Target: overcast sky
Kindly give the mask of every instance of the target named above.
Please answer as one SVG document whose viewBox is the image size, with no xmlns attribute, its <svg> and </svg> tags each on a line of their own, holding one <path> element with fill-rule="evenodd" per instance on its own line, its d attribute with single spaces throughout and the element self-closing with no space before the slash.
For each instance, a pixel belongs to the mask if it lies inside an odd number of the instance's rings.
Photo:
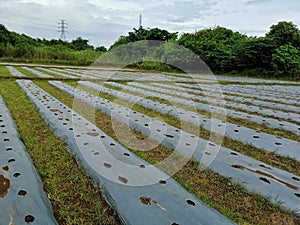
<svg viewBox="0 0 300 225">
<path fill-rule="evenodd" d="M 138 27 L 139 19 L 139 14 L 143 14 L 143 27 L 157 27 L 168 30 L 173 32 L 178 31 L 180 35 L 185 32 L 193 32 L 205 28 L 210 28 L 216 25 L 220 25 L 251 36 L 263 36 L 268 30 L 271 25 L 283 20 L 294 22 L 300 28 L 300 5 L 299 0 L 185 0 L 153 0 L 149 1 L 143 0 L 0 0 L 0 24 L 4 24 L 8 29 L 34 37 L 51 39 L 60 37 L 58 30 L 58 23 L 61 19 L 65 19 L 68 24 L 69 31 L 66 35 L 68 40 L 72 40 L 79 36 L 83 38 L 88 39 L 90 44 L 97 46 L 102 45 L 109 47 L 121 35 L 125 35 L 135 27 Z"/>
</svg>

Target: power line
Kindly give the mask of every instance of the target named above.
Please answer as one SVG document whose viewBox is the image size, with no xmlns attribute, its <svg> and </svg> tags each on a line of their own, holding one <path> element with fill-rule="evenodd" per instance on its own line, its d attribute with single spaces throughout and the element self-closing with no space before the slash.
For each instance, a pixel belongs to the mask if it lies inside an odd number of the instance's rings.
<svg viewBox="0 0 300 225">
<path fill-rule="evenodd" d="M 61 26 L 58 27 L 59 29 L 58 33 L 59 31 L 60 33 L 60 39 L 65 41 L 66 39 L 66 35 L 68 27 L 67 28 L 68 23 L 67 25 L 66 20 L 62 19 L 61 18 L 60 23 L 57 23 Z"/>
</svg>

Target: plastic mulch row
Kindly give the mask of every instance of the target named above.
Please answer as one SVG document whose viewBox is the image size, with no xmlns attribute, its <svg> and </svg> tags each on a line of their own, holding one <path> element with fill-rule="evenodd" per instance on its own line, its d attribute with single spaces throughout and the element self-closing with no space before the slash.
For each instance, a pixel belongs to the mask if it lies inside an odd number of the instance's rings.
<svg viewBox="0 0 300 225">
<path fill-rule="evenodd" d="M 234 108 L 233 110 L 229 109 L 226 109 L 227 112 L 228 110 L 228 114 L 238 113 L 242 112 L 238 110 L 246 111 L 254 113 L 259 113 L 268 116 L 272 116 L 283 119 L 289 119 L 298 122 L 300 122 L 300 116 L 299 114 L 283 112 L 284 111 L 274 110 L 270 109 L 256 106 L 250 106 L 246 104 L 231 102 L 223 100 L 212 98 L 208 96 L 204 97 L 191 94 L 184 92 L 180 92 L 173 90 L 164 88 L 154 87 L 154 86 L 150 84 L 150 85 L 134 82 L 130 83 L 128 83 L 128 85 L 149 90 L 154 91 L 158 93 L 163 92 L 161 93 L 166 93 L 176 96 L 182 97 L 186 99 L 191 99 L 208 101 L 208 103 L 221 105 L 219 106 L 213 106 L 216 110 L 220 112 L 224 111 L 224 107 L 228 106 Z M 197 103 L 197 105 L 200 109 L 204 109 L 203 104 L 199 103 Z"/>
<path fill-rule="evenodd" d="M 53 225 L 57 224 L 53 214 L 50 203 L 43 189 L 42 183 L 37 173 L 29 155 L 27 154 L 26 149 L 20 138 L 16 128 L 16 126 L 1 96 L 0 99 L 0 132 L 1 136 L 0 141 L 0 225 L 19 224 Z"/>
<path fill-rule="evenodd" d="M 52 78 L 54 77 L 48 74 L 43 73 L 37 70 L 27 67 L 23 67 L 21 68 L 25 69 L 30 72 L 40 77 L 45 78 Z"/>
<path fill-rule="evenodd" d="M 272 96 L 272 97 L 288 99 L 294 100 L 298 99 L 299 101 L 299 86 L 292 86 L 272 85 L 267 85 L 269 86 L 261 85 L 238 85 L 232 84 L 225 87 L 226 89 L 240 92 L 251 93 L 256 93 L 257 95 Z"/>
<path fill-rule="evenodd" d="M 64 77 L 73 79 L 75 78 L 79 78 L 71 75 L 65 74 L 67 73 L 63 73 L 56 71 L 52 70 L 48 68 L 41 67 L 37 67 L 37 69 L 48 72 L 49 73 Z"/>
<path fill-rule="evenodd" d="M 174 74 L 178 76 L 191 78 L 196 79 L 201 82 L 201 81 L 205 80 L 204 81 L 214 80 L 214 84 L 216 80 L 217 81 L 225 81 L 234 82 L 253 83 L 270 83 L 275 84 L 273 83 L 280 84 L 294 84 L 298 82 L 289 81 L 277 80 L 263 79 L 255 78 L 243 77 L 220 75 L 192 73 L 180 73 L 178 74 Z"/>
<path fill-rule="evenodd" d="M 55 131 L 57 135 L 67 142 L 69 149 L 88 173 L 100 187 L 102 194 L 108 203 L 117 213 L 120 219 L 123 224 L 145 225 L 162 224 L 170 225 L 181 224 L 216 224 L 233 224 L 232 222 L 215 210 L 209 207 L 183 188 L 175 181 L 167 175 L 159 170 L 154 166 L 144 161 L 136 156 L 113 139 L 92 123 L 88 121 L 70 108 L 63 104 L 28 80 L 18 80 L 17 82 L 29 98 L 35 105 L 45 120 Z"/>
<path fill-rule="evenodd" d="M 12 66 L 7 66 L 7 68 L 11 75 L 15 77 L 25 77 L 25 75 L 16 69 Z"/>
<path fill-rule="evenodd" d="M 253 114 L 249 114 L 248 112 L 239 111 L 230 109 L 226 109 L 226 111 L 227 115 L 236 118 L 249 120 L 259 124 L 264 124 L 269 127 L 271 128 L 275 128 L 287 130 L 300 135 L 300 126 L 295 123 L 280 120 Z M 186 93 L 189 92 L 196 91 L 198 90 L 184 89 L 184 88 L 180 91 L 175 91 L 177 92 L 172 91 L 177 88 L 174 86 L 163 84 L 156 84 L 154 85 L 158 85 L 161 87 L 167 87 L 164 89 L 160 88 L 160 92 L 164 91 L 163 93 L 167 92 L 170 93 L 189 99 L 196 99 L 207 101 L 205 100 L 210 99 L 207 103 L 208 104 L 212 103 L 213 102 L 218 104 L 223 107 L 226 106 L 232 106 L 230 102 L 224 101 L 223 99 L 228 97 L 229 96 L 224 96 L 221 94 L 213 94 L 220 99 L 214 99 L 214 101 L 210 101 L 212 100 L 206 96 L 201 97 L 197 96 L 197 99 L 194 95 L 188 94 Z M 264 110 L 258 106 L 253 106 L 249 105 L 247 108 L 251 108 L 255 107 L 261 109 L 258 111 L 260 111 Z M 252 102 L 254 101 L 244 98 L 243 102 L 251 101 Z M 246 106 L 244 107 L 243 111 L 247 111 Z M 296 108 L 298 107 L 290 106 L 292 107 Z M 294 114 L 295 118 L 296 118 L 296 114 Z M 272 111 L 270 108 L 269 112 Z M 289 106 L 286 106 L 287 109 Z M 282 107 L 284 107 L 283 104 Z"/>
<path fill-rule="evenodd" d="M 238 109 L 235 110 L 231 109 L 226 109 L 227 115 L 236 118 L 244 119 L 252 121 L 260 124 L 264 124 L 271 128 L 275 128 L 284 129 L 295 133 L 300 135 L 300 126 L 295 123 L 280 120 L 253 114 L 249 114 L 248 112 L 238 111 Z M 190 94 L 186 93 L 193 90 L 185 89 L 181 91 L 172 92 L 173 89 L 177 87 L 173 86 L 172 90 L 165 88 L 159 88 L 159 90 L 155 90 L 158 92 L 167 93 L 186 98 L 188 99 L 197 99 L 206 101 L 208 99 L 207 105 L 211 103 L 219 104 L 221 106 L 216 108 L 220 113 L 225 112 L 225 110 L 219 107 L 224 108 L 228 106 L 232 106 L 231 102 L 224 101 L 223 99 L 215 99 L 212 101 L 213 98 L 208 98 L 207 96 L 203 97 L 199 97 L 195 98 L 195 95 Z M 249 111 L 248 109 L 252 109 L 257 108 L 253 111 L 261 112 L 265 112 L 263 108 L 256 106 L 250 106 L 244 105 L 242 110 Z M 298 119 L 299 115 L 293 113 L 292 117 L 296 120 Z M 269 113 L 272 114 L 271 111 L 275 115 L 277 111 L 269 109 Z M 160 84 L 160 86 L 166 86 L 170 87 L 170 85 Z M 222 97 L 221 93 L 218 97 Z M 223 96 L 224 98 L 228 96 Z M 208 108 L 205 109 L 209 110 Z"/>
<path fill-rule="evenodd" d="M 158 83 L 153 83 L 151 84 L 156 85 L 158 86 L 177 90 L 177 91 L 193 93 L 195 94 L 207 96 L 218 99 L 222 99 L 225 98 L 235 102 L 251 102 L 252 105 L 258 106 L 262 106 L 270 108 L 276 110 L 288 110 L 294 112 L 300 112 L 300 107 L 298 107 L 290 105 L 283 104 L 271 102 L 259 100 L 246 98 L 246 97 L 230 95 L 226 95 L 222 93 L 217 93 L 213 92 L 214 88 L 212 86 L 211 91 L 203 91 L 199 89 L 198 90 L 190 88 L 186 88 L 178 86 Z"/>
<path fill-rule="evenodd" d="M 219 134 L 224 134 L 225 130 L 225 135 L 235 140 L 250 144 L 257 148 L 265 150 L 271 152 L 275 152 L 280 155 L 284 156 L 288 156 L 294 158 L 299 161 L 300 159 L 299 148 L 300 144 L 299 142 L 284 138 L 258 131 L 239 125 L 219 120 L 215 118 L 211 119 L 198 113 L 182 109 L 178 107 L 174 108 L 175 107 L 171 105 L 161 104 L 157 103 L 156 106 L 163 105 L 164 109 L 159 111 L 178 117 L 178 115 L 185 120 L 192 122 L 197 125 L 200 125 L 207 130 L 211 130 Z M 108 84 L 127 90 L 139 93 L 148 96 L 163 98 L 171 102 L 175 102 L 183 104 L 192 107 L 197 108 L 197 103 L 191 101 L 178 98 L 161 93 L 156 93 L 151 91 L 147 91 L 143 89 L 133 87 L 112 82 L 105 82 Z M 213 107 L 206 105 L 205 109 L 215 112 Z M 144 98 L 143 102 L 151 102 L 145 99 Z M 179 112 L 177 115 L 177 111 Z"/>
<path fill-rule="evenodd" d="M 222 89 L 223 93 L 231 95 L 232 94 L 246 97 L 255 98 L 261 100 L 272 101 L 279 102 L 282 104 L 296 104 L 300 105 L 300 100 L 290 99 L 282 99 L 282 95 L 280 96 L 276 96 L 261 94 L 256 93 L 258 92 L 247 90 L 245 90 L 241 87 L 236 88 L 236 86 L 232 87 L 228 87 L 224 85 L 223 84 Z M 200 88 L 203 90 L 208 91 L 213 89 L 215 89 L 210 86 L 212 85 L 208 85 L 200 84 L 202 85 L 196 84 L 189 84 L 179 83 L 179 85 L 192 88 L 196 88 L 196 89 Z"/>
<path fill-rule="evenodd" d="M 258 193 L 268 197 L 274 203 L 282 202 L 281 207 L 295 211 L 298 215 L 300 212 L 299 192 L 300 178 L 288 172 L 278 169 L 259 161 L 253 159 L 230 149 L 219 146 L 209 141 L 196 137 L 196 136 L 169 125 L 163 122 L 134 111 L 105 99 L 92 95 L 86 92 L 58 81 L 50 81 L 49 83 L 82 101 L 87 103 L 93 107 L 129 126 L 134 129 L 139 131 L 163 145 L 180 153 L 186 157 L 193 157 L 202 164 L 207 164 L 210 169 L 223 176 L 228 177 L 237 182 L 252 192 Z"/>
</svg>

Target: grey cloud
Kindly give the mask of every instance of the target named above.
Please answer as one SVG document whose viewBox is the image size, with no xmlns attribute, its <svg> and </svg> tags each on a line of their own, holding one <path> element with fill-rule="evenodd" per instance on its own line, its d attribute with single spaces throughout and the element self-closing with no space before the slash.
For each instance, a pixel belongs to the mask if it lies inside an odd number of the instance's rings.
<svg viewBox="0 0 300 225">
<path fill-rule="evenodd" d="M 272 2 L 272 0 L 252 0 L 248 1 L 244 4 L 247 5 L 254 5 L 268 3 Z"/>
<path fill-rule="evenodd" d="M 172 32 L 179 31 L 179 33 L 190 32 L 219 25 L 251 35 L 263 35 L 268 28 L 279 20 L 283 20 L 292 21 L 299 25 L 300 21 L 298 14 L 300 5 L 297 0 L 291 0 L 284 2 L 278 0 L 250 0 L 246 1 L 222 0 L 154 0 L 150 1 L 142 0 L 113 0 L 114 4 L 124 4 L 122 7 L 112 9 L 101 7 L 101 4 L 92 4 L 85 0 L 6 0 L 0 0 L 0 22 L 7 26 L 9 29 L 35 37 L 44 38 L 59 38 L 58 23 L 60 19 L 66 19 L 69 26 L 68 41 L 80 36 L 91 41 L 90 43 L 97 46 L 102 45 L 110 46 L 121 35 L 125 35 L 134 28 L 138 26 L 138 20 L 139 14 L 143 14 L 143 27 L 157 27 L 168 30 Z M 272 7 L 262 7 L 256 4 L 270 3 L 272 1 Z M 129 6 L 135 4 L 139 10 L 133 10 L 129 7 L 124 9 L 124 5 Z"/>
<path fill-rule="evenodd" d="M 205 0 L 207 1 L 200 1 L 196 2 L 190 1 L 189 2 L 183 1 L 178 1 L 172 5 L 162 5 L 154 7 L 148 9 L 143 12 L 152 22 L 159 25 L 163 25 L 167 23 L 174 24 L 182 24 L 196 20 L 201 20 L 207 17 L 211 13 L 212 7 L 217 4 L 215 1 L 211 1 Z"/>
</svg>

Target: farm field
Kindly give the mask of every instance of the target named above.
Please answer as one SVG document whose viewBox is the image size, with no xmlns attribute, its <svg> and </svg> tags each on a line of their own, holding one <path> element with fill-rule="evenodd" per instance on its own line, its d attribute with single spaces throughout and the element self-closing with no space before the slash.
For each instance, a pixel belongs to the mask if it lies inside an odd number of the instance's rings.
<svg viewBox="0 0 300 225">
<path fill-rule="evenodd" d="M 0 164 L 0 190 L 1 224 L 56 224 L 238 224 L 300 224 L 300 84 L 295 82 L 223 76 L 212 77 L 207 75 L 191 74 L 148 73 L 121 69 L 19 65 L 0 65 Z"/>
</svg>

